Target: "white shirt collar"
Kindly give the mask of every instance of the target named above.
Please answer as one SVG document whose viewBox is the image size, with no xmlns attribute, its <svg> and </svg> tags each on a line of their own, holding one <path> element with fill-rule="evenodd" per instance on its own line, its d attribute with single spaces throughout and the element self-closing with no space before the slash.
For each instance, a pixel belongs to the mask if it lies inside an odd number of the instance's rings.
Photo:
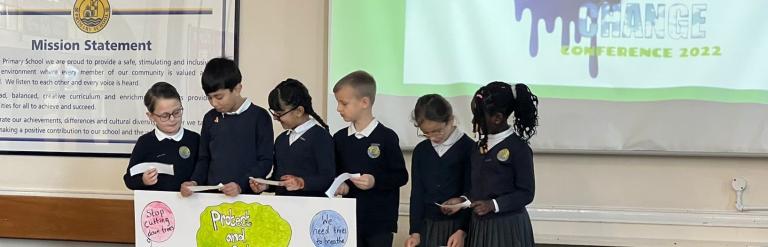
<svg viewBox="0 0 768 247">
<path fill-rule="evenodd" d="M 251 100 L 247 98 L 246 97 L 244 101 L 242 104 L 236 111 L 232 112 L 226 112 L 223 114 L 228 115 L 237 115 L 241 114 L 249 108 L 252 104 Z"/>
<path fill-rule="evenodd" d="M 180 130 L 174 134 L 173 135 L 169 135 L 163 132 L 156 128 L 154 132 L 156 137 L 158 141 L 162 141 L 166 139 L 171 139 L 178 142 L 179 140 L 180 142 L 183 137 L 184 133 L 184 128 L 180 128 Z"/>
<path fill-rule="evenodd" d="M 374 118 L 368 126 L 361 131 L 358 132 L 355 128 L 354 124 L 352 122 L 348 128 L 348 136 L 356 135 L 354 136 L 358 139 L 361 139 L 370 136 L 370 135 L 378 125 L 380 123 Z"/>
<path fill-rule="evenodd" d="M 492 149 L 494 146 L 501 142 L 508 137 L 514 134 L 514 129 L 511 125 L 508 129 L 502 132 L 495 134 L 488 135 L 488 143 L 487 141 L 488 150 Z"/>
<path fill-rule="evenodd" d="M 463 131 L 458 128 L 459 127 L 454 126 L 454 129 L 450 135 L 444 142 L 440 143 L 430 142 L 434 146 L 432 147 L 445 146 L 451 146 L 457 142 L 463 135 Z"/>
<path fill-rule="evenodd" d="M 457 142 L 463 137 L 464 133 L 463 131 L 458 128 L 459 127 L 454 126 L 454 130 L 453 131 L 450 135 L 445 141 L 441 143 L 437 143 L 433 142 L 430 141 L 433 147 L 440 157 L 441 157 Z"/>
<path fill-rule="evenodd" d="M 314 118 L 310 118 L 309 120 L 293 129 L 294 130 L 287 130 L 289 137 L 289 145 L 290 145 L 300 138 L 303 134 L 311 128 L 318 124 L 318 123 Z"/>
</svg>

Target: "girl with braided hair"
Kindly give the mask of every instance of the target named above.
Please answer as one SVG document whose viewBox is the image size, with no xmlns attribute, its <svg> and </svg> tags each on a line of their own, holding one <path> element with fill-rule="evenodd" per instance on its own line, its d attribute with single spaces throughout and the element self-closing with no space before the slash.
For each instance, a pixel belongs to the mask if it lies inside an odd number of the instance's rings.
<svg viewBox="0 0 768 247">
<path fill-rule="evenodd" d="M 255 192 L 271 191 L 278 195 L 323 197 L 326 189 L 331 185 L 336 172 L 332 137 L 329 132 L 328 126 L 314 110 L 312 106 L 312 99 L 307 89 L 300 81 L 293 79 L 287 79 L 279 84 L 269 93 L 269 110 L 274 120 L 278 121 L 286 131 L 281 134 L 276 138 L 274 148 L 274 167 L 272 179 L 281 181 L 281 186 L 270 186 L 256 182 L 253 178 L 249 181 L 250 187 Z"/>
<path fill-rule="evenodd" d="M 512 85 L 496 81 L 480 88 L 475 94 L 471 102 L 473 130 L 478 136 L 478 146 L 471 159 L 471 188 L 469 194 L 472 209 L 467 246 L 487 247 L 534 246 L 533 231 L 526 207 L 534 198 L 534 183 L 533 156 L 529 141 L 536 132 L 538 121 L 538 99 L 525 84 Z M 507 122 L 512 117 L 512 126 Z"/>
</svg>

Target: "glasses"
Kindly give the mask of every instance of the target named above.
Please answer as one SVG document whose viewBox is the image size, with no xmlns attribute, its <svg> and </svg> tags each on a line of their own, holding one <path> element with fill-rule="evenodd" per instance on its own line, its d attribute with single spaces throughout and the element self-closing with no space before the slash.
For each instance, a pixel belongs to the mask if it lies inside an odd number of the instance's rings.
<svg viewBox="0 0 768 247">
<path fill-rule="evenodd" d="M 297 109 L 297 107 L 293 107 L 293 108 L 289 110 L 282 113 L 276 111 L 272 109 L 269 109 L 270 114 L 276 119 L 280 119 L 283 116 L 287 114 L 296 109 Z"/>
<path fill-rule="evenodd" d="M 153 115 L 157 117 L 163 122 L 169 121 L 172 116 L 175 119 L 181 118 L 183 114 L 183 108 L 181 108 L 176 110 L 171 113 L 167 113 L 160 115 L 154 113 L 150 113 Z"/>
<path fill-rule="evenodd" d="M 427 138 L 439 136 L 444 136 L 445 133 L 448 126 L 448 124 L 447 123 L 443 123 L 443 126 L 439 129 L 432 131 L 426 132 L 422 132 L 420 128 L 417 126 L 416 125 L 416 130 L 417 136 L 423 138 Z"/>
</svg>

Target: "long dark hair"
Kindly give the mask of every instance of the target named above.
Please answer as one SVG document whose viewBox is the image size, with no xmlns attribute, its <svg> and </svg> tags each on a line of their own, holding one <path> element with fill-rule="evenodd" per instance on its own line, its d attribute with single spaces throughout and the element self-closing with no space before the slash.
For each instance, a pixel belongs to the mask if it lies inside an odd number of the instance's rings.
<svg viewBox="0 0 768 247">
<path fill-rule="evenodd" d="M 488 131 L 486 116 L 490 116 L 501 113 L 506 121 L 512 114 L 514 119 L 514 123 L 512 127 L 519 138 L 527 143 L 536 133 L 536 128 L 538 125 L 538 100 L 537 96 L 533 94 L 527 85 L 520 83 L 513 86 L 507 83 L 498 81 L 494 81 L 485 86 L 481 87 L 473 96 L 471 109 L 473 114 L 473 132 L 478 133 L 479 140 L 478 145 L 483 153 L 487 151 Z"/>
<path fill-rule="evenodd" d="M 300 81 L 290 78 L 288 78 L 277 85 L 270 93 L 268 98 L 269 108 L 274 111 L 280 111 L 287 110 L 283 107 L 303 107 L 305 112 L 311 116 L 322 125 L 326 129 L 330 128 L 314 110 L 312 106 L 312 98 L 307 89 Z"/>
</svg>

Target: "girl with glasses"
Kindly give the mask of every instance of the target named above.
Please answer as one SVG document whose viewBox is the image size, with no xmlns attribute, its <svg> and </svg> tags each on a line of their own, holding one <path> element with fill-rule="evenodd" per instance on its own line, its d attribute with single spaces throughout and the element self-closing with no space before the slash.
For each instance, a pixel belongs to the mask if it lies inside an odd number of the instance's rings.
<svg viewBox="0 0 768 247">
<path fill-rule="evenodd" d="M 176 89 L 170 84 L 165 82 L 157 82 L 145 93 L 144 104 L 147 109 L 146 115 L 155 126 L 153 130 L 139 137 L 134 147 L 124 179 L 125 184 L 129 189 L 140 190 L 179 191 L 182 182 L 189 180 L 192 174 L 197 158 L 200 137 L 198 133 L 182 128 L 183 109 L 180 96 Z M 161 163 L 173 166 L 173 175 L 158 172 L 157 167 L 132 176 L 130 171 L 132 167 L 145 162 Z"/>
<path fill-rule="evenodd" d="M 307 89 L 300 81 L 293 79 L 287 79 L 279 84 L 268 94 L 269 110 L 274 120 L 278 121 L 286 131 L 281 134 L 276 138 L 274 148 L 274 166 L 272 176 L 269 180 L 280 180 L 280 186 L 271 186 L 250 180 L 250 187 L 255 192 L 271 191 L 278 195 L 323 197 L 325 191 L 331 184 L 335 175 L 335 163 L 332 137 L 329 132 L 328 126 L 312 108 L 312 99 Z"/>
<path fill-rule="evenodd" d="M 412 181 L 410 205 L 410 236 L 405 242 L 405 247 L 420 246 L 447 246 L 454 247 L 463 246 L 469 214 L 468 210 L 452 207 L 443 207 L 439 205 L 454 205 L 464 201 L 460 197 L 468 192 L 470 175 L 470 156 L 476 146 L 473 140 L 456 127 L 452 108 L 448 101 L 438 94 L 427 94 L 418 99 L 412 114 L 412 120 L 417 129 L 417 134 L 427 139 L 418 144 L 413 151 L 412 164 Z"/>
</svg>

